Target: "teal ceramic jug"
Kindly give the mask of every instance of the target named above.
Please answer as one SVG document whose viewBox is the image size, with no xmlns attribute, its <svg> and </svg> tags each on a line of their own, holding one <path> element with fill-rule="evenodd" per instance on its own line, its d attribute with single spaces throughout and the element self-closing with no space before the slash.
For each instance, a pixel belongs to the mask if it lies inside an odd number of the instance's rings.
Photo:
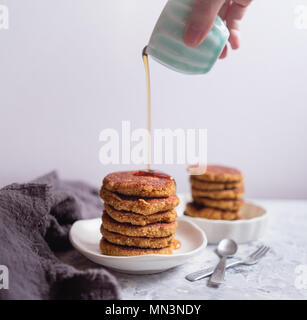
<svg viewBox="0 0 307 320">
<path fill-rule="evenodd" d="M 203 74 L 208 72 L 216 62 L 222 51 L 229 37 L 229 31 L 219 16 L 217 16 L 213 26 L 203 42 L 199 45 L 195 47 L 189 47 L 184 43 L 183 38 L 185 25 L 193 6 L 194 0 L 169 0 L 166 5 L 159 18 L 154 29 L 147 47 L 146 53 L 162 64 L 178 72 L 189 74 Z"/>
</svg>

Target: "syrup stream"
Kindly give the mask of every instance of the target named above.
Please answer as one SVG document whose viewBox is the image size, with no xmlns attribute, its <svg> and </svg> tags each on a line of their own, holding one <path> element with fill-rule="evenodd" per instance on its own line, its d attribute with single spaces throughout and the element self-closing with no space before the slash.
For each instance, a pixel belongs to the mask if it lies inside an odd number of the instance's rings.
<svg viewBox="0 0 307 320">
<path fill-rule="evenodd" d="M 147 169 L 150 170 L 151 162 L 151 93 L 150 76 L 149 65 L 148 56 L 146 52 L 147 46 L 143 49 L 142 54 L 142 56 L 144 64 L 146 76 L 147 90 L 147 123 L 148 137 L 148 141 L 147 162 Z"/>
</svg>

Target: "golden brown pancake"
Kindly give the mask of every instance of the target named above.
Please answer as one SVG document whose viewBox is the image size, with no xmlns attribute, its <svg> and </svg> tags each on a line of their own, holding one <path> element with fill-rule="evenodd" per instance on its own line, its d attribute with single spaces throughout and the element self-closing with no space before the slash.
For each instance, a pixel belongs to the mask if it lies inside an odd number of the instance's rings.
<svg viewBox="0 0 307 320">
<path fill-rule="evenodd" d="M 193 178 L 197 179 L 197 180 L 213 182 L 238 182 L 243 180 L 243 176 L 241 172 L 238 170 L 234 168 L 227 167 L 218 165 L 207 165 L 207 170 L 204 174 L 200 175 L 193 175 Z"/>
<path fill-rule="evenodd" d="M 197 189 L 193 187 L 192 188 L 192 196 L 197 197 L 205 197 L 218 200 L 219 199 L 241 199 L 243 195 L 244 191 L 243 189 L 235 189 L 227 190 L 211 191 L 213 190 L 208 191 Z"/>
<path fill-rule="evenodd" d="M 208 190 L 206 191 L 215 190 L 215 191 L 220 190 L 239 189 L 243 187 L 244 183 L 244 181 L 243 180 L 238 182 L 230 182 L 226 183 L 218 182 L 210 182 L 198 180 L 193 176 L 190 177 L 190 182 L 192 186 L 193 187 L 202 190 Z"/>
<path fill-rule="evenodd" d="M 240 210 L 234 211 L 224 210 L 206 207 L 203 206 L 195 203 L 189 202 L 186 207 L 185 214 L 189 216 L 202 218 L 218 220 L 236 220 L 240 218 Z"/>
<path fill-rule="evenodd" d="M 168 197 L 164 198 L 144 198 L 129 196 L 122 195 L 120 194 L 114 193 L 104 188 L 101 188 L 100 195 L 104 202 L 110 205 L 114 208 L 118 210 L 130 211 L 133 212 L 145 215 L 150 215 L 157 212 L 170 210 L 176 207 L 179 203 L 179 199 L 176 195 L 172 195 Z"/>
<path fill-rule="evenodd" d="M 157 238 L 141 237 L 135 237 L 123 235 L 117 233 L 111 232 L 107 230 L 102 226 L 101 228 L 101 232 L 104 238 L 109 242 L 114 244 L 133 247 L 146 248 L 162 248 L 167 247 L 172 245 L 174 238 L 174 234 L 166 237 Z"/>
<path fill-rule="evenodd" d="M 151 224 L 144 226 L 138 226 L 126 223 L 120 223 L 116 221 L 109 216 L 105 210 L 104 211 L 102 217 L 103 227 L 109 231 L 129 236 L 140 237 L 165 237 L 174 234 L 176 230 L 177 226 L 177 220 L 170 223 L 157 223 Z"/>
<path fill-rule="evenodd" d="M 159 222 L 163 222 L 167 223 L 175 221 L 176 217 L 177 217 L 177 213 L 175 209 L 173 209 L 149 215 L 143 215 L 127 211 L 120 211 L 115 209 L 109 205 L 108 204 L 104 204 L 105 209 L 110 217 L 118 222 L 123 223 L 129 223 L 135 225 L 140 225 L 145 226 L 145 225 Z"/>
<path fill-rule="evenodd" d="M 243 200 L 218 200 L 202 197 L 193 197 L 193 199 L 196 203 L 204 205 L 204 206 L 214 208 L 226 210 L 238 210 L 243 206 L 244 202 Z"/>
<path fill-rule="evenodd" d="M 158 249 L 146 248 L 142 248 L 123 246 L 112 244 L 105 239 L 103 237 L 100 243 L 100 248 L 103 254 L 107 255 L 116 256 L 133 256 L 151 254 L 172 254 L 173 250 L 172 246 L 167 247 Z"/>
<path fill-rule="evenodd" d="M 175 180 L 153 176 L 147 176 L 137 175 L 138 171 L 124 171 L 122 172 L 115 172 L 108 175 L 104 178 L 103 183 L 104 188 L 110 191 L 115 192 L 126 195 L 130 195 L 144 197 L 167 197 L 175 194 L 176 188 Z"/>
</svg>

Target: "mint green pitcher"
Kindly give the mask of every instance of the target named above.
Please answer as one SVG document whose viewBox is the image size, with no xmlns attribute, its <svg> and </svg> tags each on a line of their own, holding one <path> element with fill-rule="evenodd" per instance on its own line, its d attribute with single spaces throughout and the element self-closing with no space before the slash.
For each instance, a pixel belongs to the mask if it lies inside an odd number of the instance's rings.
<svg viewBox="0 0 307 320">
<path fill-rule="evenodd" d="M 188 47 L 184 42 L 183 38 L 185 25 L 192 8 L 194 0 L 169 0 L 166 5 L 159 18 L 154 29 L 147 47 L 146 52 L 156 60 L 169 68 L 182 73 L 191 74 L 204 74 L 210 71 L 220 55 L 229 37 L 229 31 L 219 16 L 217 16 L 213 25 L 210 31 L 203 42 L 199 45 L 195 47 Z"/>
</svg>

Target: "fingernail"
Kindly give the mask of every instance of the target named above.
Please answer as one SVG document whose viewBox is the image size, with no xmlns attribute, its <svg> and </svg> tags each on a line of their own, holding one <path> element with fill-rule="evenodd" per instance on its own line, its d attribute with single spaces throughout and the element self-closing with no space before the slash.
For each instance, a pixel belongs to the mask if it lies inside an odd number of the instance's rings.
<svg viewBox="0 0 307 320">
<path fill-rule="evenodd" d="M 186 31 L 185 34 L 185 40 L 186 44 L 191 45 L 189 46 L 194 46 L 198 45 L 201 41 L 203 32 L 201 31 L 203 30 L 198 27 L 200 26 L 194 25 L 193 24 L 188 26 Z"/>
</svg>

